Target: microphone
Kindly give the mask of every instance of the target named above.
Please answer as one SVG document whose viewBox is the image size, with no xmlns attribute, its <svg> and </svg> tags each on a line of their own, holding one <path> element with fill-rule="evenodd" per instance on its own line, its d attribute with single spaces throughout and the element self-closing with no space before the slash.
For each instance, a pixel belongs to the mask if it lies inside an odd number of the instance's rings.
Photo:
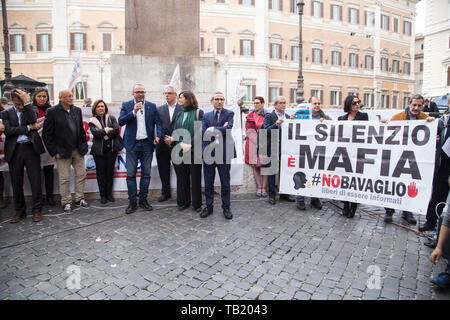
<svg viewBox="0 0 450 320">
<path fill-rule="evenodd" d="M 143 103 L 144 102 L 143 99 L 138 99 L 138 103 Z M 143 111 L 141 107 L 140 112 L 142 115 L 143 113 Z"/>
</svg>

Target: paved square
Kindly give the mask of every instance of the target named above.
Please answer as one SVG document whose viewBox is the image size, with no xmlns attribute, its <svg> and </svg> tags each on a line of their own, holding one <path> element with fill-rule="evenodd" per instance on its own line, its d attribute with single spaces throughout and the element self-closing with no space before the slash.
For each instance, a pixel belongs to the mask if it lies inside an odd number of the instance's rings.
<svg viewBox="0 0 450 320">
<path fill-rule="evenodd" d="M 394 225 L 386 225 L 381 221 L 359 210 L 353 219 L 344 218 L 335 204 L 325 201 L 323 209 L 319 211 L 308 206 L 306 211 L 297 210 L 294 203 L 282 201 L 273 206 L 253 195 L 233 195 L 232 200 L 233 220 L 225 220 L 216 195 L 215 213 L 204 220 L 193 210 L 178 211 L 174 200 L 161 204 L 151 200 L 154 211 L 146 212 L 140 209 L 131 215 L 124 215 L 128 200 L 122 199 L 104 206 L 97 200 L 90 201 L 91 209 L 77 209 L 70 215 L 63 214 L 59 207 L 44 207 L 44 220 L 33 224 L 30 213 L 26 220 L 14 225 L 7 221 L 14 215 L 12 203 L 0 216 L 0 299 L 225 299 L 328 299 L 332 300 L 381 299 L 450 299 L 450 291 L 439 290 L 429 282 L 429 277 L 445 270 L 445 258 L 434 266 L 427 260 L 432 250 L 424 245 L 426 239 L 416 233 Z M 384 209 L 360 206 L 383 218 Z M 400 213 L 396 213 L 393 221 L 401 223 Z M 420 215 L 419 223 L 424 223 L 424 217 Z"/>
</svg>

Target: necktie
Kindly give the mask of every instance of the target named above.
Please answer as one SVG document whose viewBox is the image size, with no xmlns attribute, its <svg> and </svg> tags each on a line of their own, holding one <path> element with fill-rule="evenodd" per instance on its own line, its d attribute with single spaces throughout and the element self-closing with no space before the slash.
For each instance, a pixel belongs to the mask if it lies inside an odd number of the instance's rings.
<svg viewBox="0 0 450 320">
<path fill-rule="evenodd" d="M 218 119 L 219 113 L 217 110 L 215 113 L 213 124 L 214 126 L 218 126 Z"/>
</svg>

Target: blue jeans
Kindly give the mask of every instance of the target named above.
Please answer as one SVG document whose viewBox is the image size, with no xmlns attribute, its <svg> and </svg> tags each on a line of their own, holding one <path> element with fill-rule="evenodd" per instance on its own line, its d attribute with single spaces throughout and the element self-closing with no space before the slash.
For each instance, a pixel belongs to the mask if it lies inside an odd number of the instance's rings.
<svg viewBox="0 0 450 320">
<path fill-rule="evenodd" d="M 153 154 L 153 148 L 149 147 L 148 141 L 144 142 L 136 142 L 134 149 L 126 152 L 126 157 L 127 177 L 126 179 L 128 191 L 128 199 L 131 201 L 136 201 L 137 193 L 137 187 L 136 176 L 138 165 L 138 160 L 140 161 L 141 167 L 141 174 L 139 190 L 139 199 L 143 200 L 147 198 L 150 181 L 151 166 Z"/>
</svg>

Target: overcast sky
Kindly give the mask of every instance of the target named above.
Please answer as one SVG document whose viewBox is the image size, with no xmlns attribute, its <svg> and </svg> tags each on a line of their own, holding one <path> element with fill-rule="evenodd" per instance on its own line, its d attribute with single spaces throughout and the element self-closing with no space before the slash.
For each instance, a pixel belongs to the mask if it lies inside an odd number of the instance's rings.
<svg viewBox="0 0 450 320">
<path fill-rule="evenodd" d="M 424 32 L 424 28 L 425 12 L 425 6 L 426 0 L 421 0 L 423 1 L 419 1 L 416 6 L 416 15 L 417 13 L 416 20 L 416 34 L 419 34 Z"/>
</svg>

